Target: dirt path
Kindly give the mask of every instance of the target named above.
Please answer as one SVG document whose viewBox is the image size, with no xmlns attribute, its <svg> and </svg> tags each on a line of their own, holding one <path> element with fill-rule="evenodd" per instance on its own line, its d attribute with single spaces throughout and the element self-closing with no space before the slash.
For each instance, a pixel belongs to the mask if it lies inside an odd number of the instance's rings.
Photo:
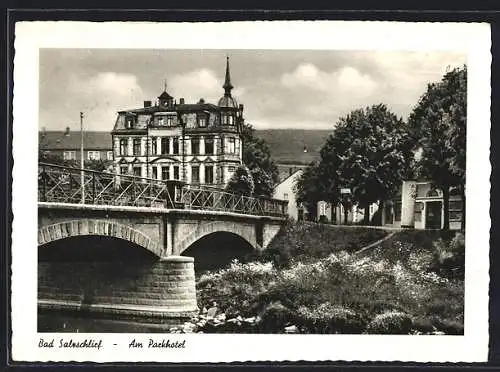
<svg viewBox="0 0 500 372">
<path fill-rule="evenodd" d="M 355 252 L 354 251 L 354 255 L 357 255 L 362 253 L 368 250 L 377 246 L 383 242 L 393 237 L 397 232 L 398 231 L 393 231 L 383 238 L 368 245 L 362 248 Z"/>
</svg>

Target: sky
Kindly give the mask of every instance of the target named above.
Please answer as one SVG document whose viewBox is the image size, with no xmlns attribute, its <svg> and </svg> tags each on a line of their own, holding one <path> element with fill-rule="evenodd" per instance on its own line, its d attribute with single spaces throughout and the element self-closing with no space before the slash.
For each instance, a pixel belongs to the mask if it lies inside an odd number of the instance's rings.
<svg viewBox="0 0 500 372">
<path fill-rule="evenodd" d="M 166 80 L 168 92 L 177 99 L 184 97 L 187 103 L 195 103 L 201 98 L 216 104 L 223 92 L 226 56 L 230 58 L 231 81 L 234 87 L 232 96 L 245 107 L 244 118 L 257 129 L 289 128 L 300 129 L 332 129 L 339 118 L 358 108 L 385 102 L 394 113 L 406 119 L 429 83 L 439 81 L 446 70 L 466 64 L 466 53 L 438 52 L 373 51 L 299 50 L 168 50 L 136 49 L 132 50 L 115 49 L 40 49 L 39 88 L 39 128 L 47 130 L 80 130 L 79 111 L 85 113 L 84 126 L 86 130 L 112 131 L 117 111 L 142 107 L 144 100 L 154 100 L 162 93 Z"/>
</svg>

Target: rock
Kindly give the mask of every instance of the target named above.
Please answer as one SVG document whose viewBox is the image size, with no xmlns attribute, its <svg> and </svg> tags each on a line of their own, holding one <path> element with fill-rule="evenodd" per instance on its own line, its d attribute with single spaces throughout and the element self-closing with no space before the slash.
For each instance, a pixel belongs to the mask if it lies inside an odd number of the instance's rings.
<svg viewBox="0 0 500 372">
<path fill-rule="evenodd" d="M 218 309 L 217 307 L 212 307 L 208 309 L 206 316 L 209 318 L 214 318 L 217 313 Z"/>
</svg>

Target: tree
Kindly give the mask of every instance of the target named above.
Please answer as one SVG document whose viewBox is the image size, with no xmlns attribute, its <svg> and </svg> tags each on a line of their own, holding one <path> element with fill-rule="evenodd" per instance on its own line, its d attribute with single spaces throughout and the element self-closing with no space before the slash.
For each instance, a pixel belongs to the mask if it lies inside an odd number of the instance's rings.
<svg viewBox="0 0 500 372">
<path fill-rule="evenodd" d="M 430 178 L 436 187 L 441 188 L 443 195 L 444 213 L 443 230 L 449 230 L 449 191 L 451 186 L 459 186 L 462 202 L 462 228 L 465 228 L 465 171 L 466 149 L 466 133 L 467 69 L 465 65 L 463 68 L 457 68 L 445 74 L 440 82 L 429 84 L 426 91 L 420 99 L 418 104 L 410 115 L 409 122 L 417 148 L 421 149 L 421 155 L 418 164 L 419 175 Z"/>
<path fill-rule="evenodd" d="M 242 131 L 243 149 L 243 163 L 247 166 L 251 173 L 255 187 L 254 194 L 258 196 L 264 196 L 271 197 L 274 191 L 274 186 L 278 183 L 279 177 L 277 166 L 273 162 L 268 144 L 263 140 L 255 136 L 255 131 L 251 125 L 252 124 L 245 124 Z"/>
<path fill-rule="evenodd" d="M 302 203 L 307 210 L 310 218 L 317 215 L 317 203 L 323 199 L 323 190 L 321 190 L 320 181 L 321 176 L 318 163 L 311 162 L 301 174 L 297 180 L 296 184 L 294 186 L 294 190 L 296 197 L 298 203 Z"/>
<path fill-rule="evenodd" d="M 355 110 L 346 116 L 339 119 L 333 133 L 329 138 L 321 151 L 321 162 L 323 169 L 329 170 L 323 172 L 324 182 L 331 185 L 329 193 L 331 199 L 339 199 L 338 191 L 340 187 L 347 187 L 351 189 L 353 202 L 364 208 L 364 224 L 369 224 L 369 206 L 373 203 L 393 197 L 401 186 L 402 181 L 408 173 L 413 155 L 411 138 L 408 134 L 408 129 L 404 122 L 394 114 L 383 103 L 362 109 Z"/>
<path fill-rule="evenodd" d="M 250 172 L 246 166 L 239 166 L 235 171 L 230 179 L 227 184 L 225 189 L 227 192 L 239 194 L 247 196 L 251 196 L 254 192 L 254 182 L 252 176 Z"/>
</svg>

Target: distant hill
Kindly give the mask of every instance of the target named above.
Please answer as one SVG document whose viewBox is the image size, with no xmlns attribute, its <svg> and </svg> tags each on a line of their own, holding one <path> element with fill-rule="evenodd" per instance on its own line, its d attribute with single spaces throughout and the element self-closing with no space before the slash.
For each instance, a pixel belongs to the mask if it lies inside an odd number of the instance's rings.
<svg viewBox="0 0 500 372">
<path fill-rule="evenodd" d="M 255 136 L 261 138 L 267 142 L 270 148 L 274 162 L 281 164 L 306 164 L 319 159 L 319 152 L 332 130 L 306 130 L 284 129 L 276 129 L 274 130 L 256 130 Z M 305 147 L 308 152 L 303 152 Z"/>
</svg>

